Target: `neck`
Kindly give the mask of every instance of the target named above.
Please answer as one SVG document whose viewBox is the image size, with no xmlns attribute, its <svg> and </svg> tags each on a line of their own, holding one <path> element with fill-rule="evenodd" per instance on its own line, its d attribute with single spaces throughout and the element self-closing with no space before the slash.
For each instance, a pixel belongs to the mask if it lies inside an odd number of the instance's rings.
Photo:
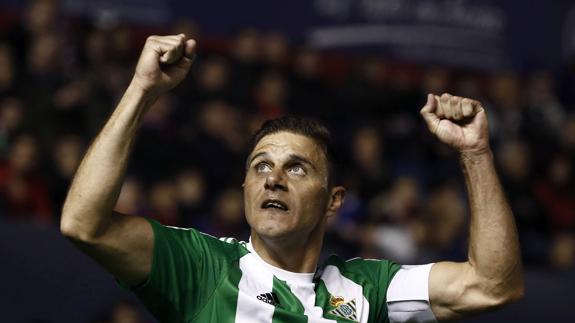
<svg viewBox="0 0 575 323">
<path fill-rule="evenodd" d="M 269 238 L 263 237 L 259 235 L 252 228 L 251 237 L 251 243 L 254 249 L 261 258 L 269 264 L 287 271 L 299 273 L 310 273 L 315 272 L 318 263 L 323 241 L 325 229 L 325 223 L 316 228 L 305 238 L 298 237 L 297 239 Z"/>
</svg>

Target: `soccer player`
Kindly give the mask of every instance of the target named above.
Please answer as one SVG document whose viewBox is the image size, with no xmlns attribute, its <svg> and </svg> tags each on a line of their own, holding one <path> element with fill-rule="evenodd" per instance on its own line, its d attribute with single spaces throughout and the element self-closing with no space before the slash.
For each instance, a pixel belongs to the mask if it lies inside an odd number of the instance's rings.
<svg viewBox="0 0 575 323">
<path fill-rule="evenodd" d="M 256 135 L 248 158 L 244 183 L 245 214 L 252 231 L 249 242 L 239 242 L 233 239 L 217 239 L 194 230 L 163 226 L 155 221 L 132 215 L 117 214 L 113 211 L 120 189 L 130 153 L 143 116 L 156 99 L 182 81 L 191 66 L 196 43 L 182 35 L 149 37 L 140 56 L 133 79 L 119 104 L 83 159 L 71 186 L 62 213 L 61 232 L 116 277 L 121 284 L 134 291 L 152 313 L 162 322 L 431 322 L 456 319 L 498 307 L 520 298 L 523 293 L 523 280 L 517 235 L 512 213 L 506 201 L 494 169 L 492 154 L 489 146 L 486 114 L 479 102 L 446 94 L 439 96 L 429 95 L 421 114 L 433 134 L 457 151 L 467 184 L 471 213 L 468 261 L 462 263 L 442 262 L 417 266 L 401 266 L 390 261 L 353 259 L 346 261 L 332 255 L 323 265 L 318 263 L 327 220 L 337 212 L 344 200 L 345 189 L 333 181 L 333 162 L 329 147 L 329 133 L 323 126 L 313 121 L 293 117 L 267 121 Z"/>
</svg>

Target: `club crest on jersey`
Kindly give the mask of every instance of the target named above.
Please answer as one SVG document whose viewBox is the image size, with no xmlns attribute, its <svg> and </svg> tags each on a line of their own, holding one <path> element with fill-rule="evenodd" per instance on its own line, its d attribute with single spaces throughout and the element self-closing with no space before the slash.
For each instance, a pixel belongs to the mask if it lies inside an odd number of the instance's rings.
<svg viewBox="0 0 575 323">
<path fill-rule="evenodd" d="M 329 302 L 331 307 L 337 307 L 344 303 L 344 298 L 340 296 L 334 296 L 332 295 Z"/>
<path fill-rule="evenodd" d="M 344 298 L 340 296 L 331 296 L 329 301 L 330 305 L 336 307 L 333 310 L 329 311 L 330 314 L 347 319 L 352 321 L 356 321 L 357 319 L 356 301 L 354 299 L 348 302 L 345 302 Z"/>
</svg>

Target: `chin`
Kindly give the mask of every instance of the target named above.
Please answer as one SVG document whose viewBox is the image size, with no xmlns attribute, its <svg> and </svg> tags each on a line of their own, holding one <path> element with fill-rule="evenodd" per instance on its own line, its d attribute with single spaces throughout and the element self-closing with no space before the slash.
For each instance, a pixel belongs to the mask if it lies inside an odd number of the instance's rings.
<svg viewBox="0 0 575 323">
<path fill-rule="evenodd" d="M 260 235 L 272 238 L 273 237 L 280 237 L 286 234 L 286 232 L 285 228 L 281 228 L 276 226 L 271 225 L 273 226 L 263 226 L 258 232 Z"/>
<path fill-rule="evenodd" d="M 290 235 L 291 230 L 283 226 L 278 226 L 277 223 L 271 224 L 273 223 L 267 223 L 262 225 L 260 225 L 257 229 L 253 229 L 260 237 L 273 240 L 280 239 L 284 238 Z"/>
</svg>

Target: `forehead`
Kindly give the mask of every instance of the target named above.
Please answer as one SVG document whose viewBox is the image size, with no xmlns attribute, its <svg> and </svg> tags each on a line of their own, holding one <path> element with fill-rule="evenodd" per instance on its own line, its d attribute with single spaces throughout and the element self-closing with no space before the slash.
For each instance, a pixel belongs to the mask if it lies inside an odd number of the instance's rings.
<svg viewBox="0 0 575 323">
<path fill-rule="evenodd" d="M 306 136 L 292 133 L 290 132 L 278 132 L 264 136 L 256 145 L 250 155 L 253 156 L 259 153 L 265 152 L 273 156 L 288 155 L 295 154 L 313 161 L 318 162 L 325 157 L 322 148 L 314 140 Z"/>
</svg>

